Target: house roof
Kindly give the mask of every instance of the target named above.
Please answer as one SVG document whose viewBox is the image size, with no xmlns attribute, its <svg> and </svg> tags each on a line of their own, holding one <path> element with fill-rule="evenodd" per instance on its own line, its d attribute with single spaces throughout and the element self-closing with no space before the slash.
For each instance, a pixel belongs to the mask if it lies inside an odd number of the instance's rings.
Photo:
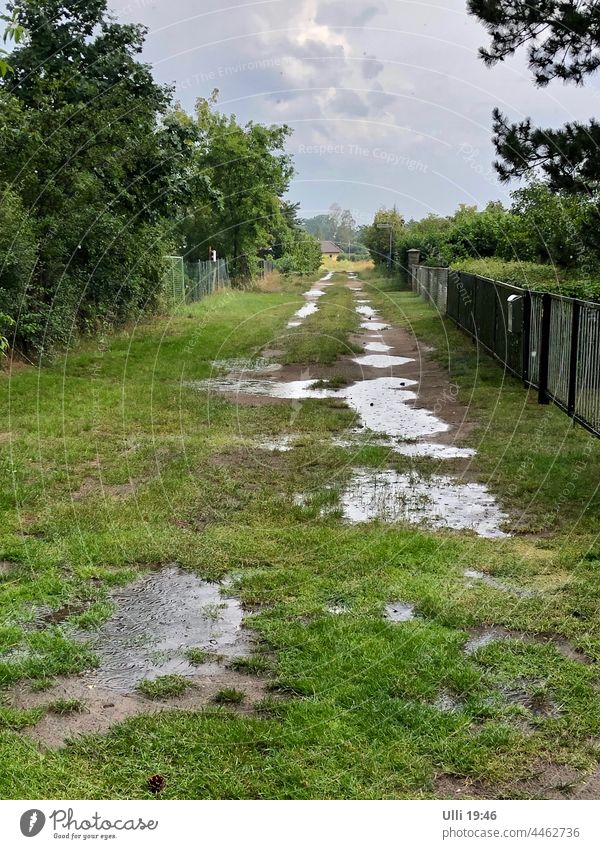
<svg viewBox="0 0 600 849">
<path fill-rule="evenodd" d="M 336 244 L 331 241 L 327 240 L 321 240 L 320 244 L 322 253 L 342 253 L 342 250 Z"/>
</svg>

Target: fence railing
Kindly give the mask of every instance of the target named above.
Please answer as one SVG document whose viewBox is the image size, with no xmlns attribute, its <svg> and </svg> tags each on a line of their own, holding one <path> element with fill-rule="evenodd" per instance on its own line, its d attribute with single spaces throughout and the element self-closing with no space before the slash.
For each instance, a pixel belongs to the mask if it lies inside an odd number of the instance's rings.
<svg viewBox="0 0 600 849">
<path fill-rule="evenodd" d="M 211 261 L 188 261 L 180 256 L 165 256 L 166 269 L 163 280 L 163 284 L 165 295 L 175 306 L 198 301 L 220 289 L 230 286 L 230 280 L 227 262 L 224 258 Z"/>
<path fill-rule="evenodd" d="M 600 304 L 524 289 L 475 275 L 444 268 L 432 268 L 413 264 L 408 271 L 413 290 L 452 320 L 526 385 L 537 389 L 540 403 L 553 402 L 590 431 L 600 437 Z"/>
</svg>

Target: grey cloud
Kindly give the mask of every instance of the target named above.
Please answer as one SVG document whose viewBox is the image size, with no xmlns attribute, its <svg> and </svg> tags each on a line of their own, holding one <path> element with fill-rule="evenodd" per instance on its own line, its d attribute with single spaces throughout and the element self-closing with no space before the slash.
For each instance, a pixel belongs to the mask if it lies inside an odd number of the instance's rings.
<svg viewBox="0 0 600 849">
<path fill-rule="evenodd" d="M 385 6 L 381 3 L 379 6 L 371 5 L 353 12 L 348 2 L 341 0 L 334 0 L 334 2 L 324 3 L 318 12 L 316 19 L 317 23 L 323 23 L 332 26 L 338 25 L 339 26 L 361 26 L 367 23 L 379 14 L 385 14 L 386 10 Z"/>
<path fill-rule="evenodd" d="M 364 78 L 370 80 L 375 79 L 384 69 L 384 65 L 374 56 L 367 56 L 361 63 L 361 68 Z"/>
<path fill-rule="evenodd" d="M 338 90 L 331 101 L 331 106 L 339 115 L 358 117 L 366 117 L 369 113 L 369 106 L 359 95 L 352 91 L 346 90 Z"/>
</svg>

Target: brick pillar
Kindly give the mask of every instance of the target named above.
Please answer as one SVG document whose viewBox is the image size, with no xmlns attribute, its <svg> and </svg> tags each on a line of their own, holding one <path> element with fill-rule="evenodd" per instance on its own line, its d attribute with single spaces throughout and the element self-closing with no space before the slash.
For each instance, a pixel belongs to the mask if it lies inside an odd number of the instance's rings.
<svg viewBox="0 0 600 849">
<path fill-rule="evenodd" d="M 407 251 L 408 257 L 408 275 L 412 290 L 416 292 L 417 290 L 417 281 L 416 270 L 420 261 L 420 249 L 410 249 Z"/>
</svg>

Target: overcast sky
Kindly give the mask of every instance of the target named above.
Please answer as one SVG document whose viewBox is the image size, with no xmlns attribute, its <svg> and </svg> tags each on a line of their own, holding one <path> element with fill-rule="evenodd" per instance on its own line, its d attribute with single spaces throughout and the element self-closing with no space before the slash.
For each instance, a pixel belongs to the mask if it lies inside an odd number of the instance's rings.
<svg viewBox="0 0 600 849">
<path fill-rule="evenodd" d="M 572 118 L 586 119 L 598 113 L 599 84 L 594 80 L 583 89 L 556 83 L 543 90 L 535 89 L 522 56 L 488 70 L 477 57 L 477 48 L 487 41 L 482 24 L 465 13 L 466 0 L 445 0 L 441 3 L 400 0 L 259 0 L 240 3 L 224 0 L 114 0 L 113 9 L 121 20 L 141 22 L 150 28 L 144 58 L 154 66 L 156 79 L 176 85 L 177 97 L 191 111 L 197 96 L 207 96 L 215 86 L 220 90 L 220 110 L 235 113 L 240 120 L 288 124 L 294 131 L 288 147 L 298 168 L 289 196 L 301 202 L 303 214 L 307 217 L 326 211 L 333 201 L 351 209 L 359 223 L 368 222 L 377 208 L 395 204 L 406 217 L 421 217 L 431 212 L 449 214 L 460 202 L 482 204 L 495 199 L 507 200 L 510 187 L 499 186 L 492 170 L 491 111 L 497 104 L 516 120 L 528 114 L 543 126 L 558 126 Z"/>
</svg>

